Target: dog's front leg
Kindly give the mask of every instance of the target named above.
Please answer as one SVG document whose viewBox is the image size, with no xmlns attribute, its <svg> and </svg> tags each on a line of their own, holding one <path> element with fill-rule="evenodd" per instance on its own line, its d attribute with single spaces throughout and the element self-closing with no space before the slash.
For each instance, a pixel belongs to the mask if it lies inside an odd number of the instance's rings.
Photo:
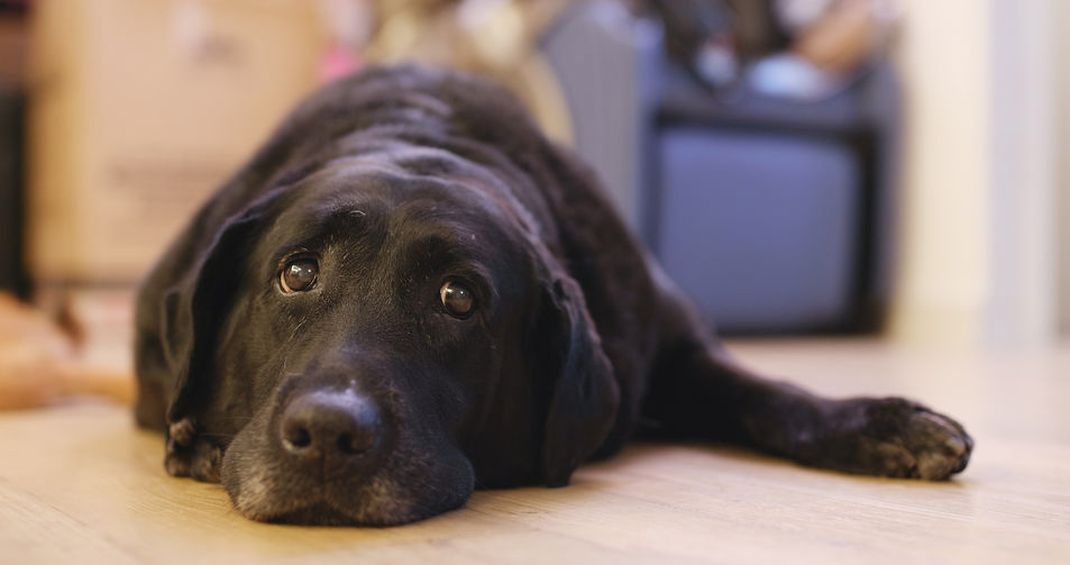
<svg viewBox="0 0 1070 565">
<path fill-rule="evenodd" d="M 942 480 L 966 468 L 974 442 L 959 423 L 920 404 L 901 398 L 864 398 L 830 399 L 817 396 L 791 384 L 766 379 L 746 371 L 716 346 L 692 348 L 666 356 L 654 377 L 646 405 L 646 414 L 676 437 L 695 437 L 733 442 L 814 466 L 862 474 Z"/>
</svg>

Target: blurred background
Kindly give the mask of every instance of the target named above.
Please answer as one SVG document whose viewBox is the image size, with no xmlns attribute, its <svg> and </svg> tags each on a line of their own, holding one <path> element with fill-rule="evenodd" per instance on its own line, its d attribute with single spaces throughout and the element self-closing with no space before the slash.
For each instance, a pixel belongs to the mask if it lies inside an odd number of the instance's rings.
<svg viewBox="0 0 1070 565">
<path fill-rule="evenodd" d="M 133 289 L 201 202 L 264 140 L 293 104 L 317 86 L 372 63 L 418 60 L 494 76 L 517 93 L 552 137 L 575 148 L 599 172 L 624 218 L 724 333 L 737 336 L 863 335 L 932 347 L 1048 348 L 1070 332 L 1070 164 L 1064 148 L 1070 133 L 1070 38 L 1070 4 L 1059 0 L 0 0 L 0 290 L 34 307 L 0 301 L 0 356 L 47 359 L 57 355 L 80 364 L 128 373 Z M 53 329 L 58 346 L 23 355 L 28 319 Z"/>
</svg>

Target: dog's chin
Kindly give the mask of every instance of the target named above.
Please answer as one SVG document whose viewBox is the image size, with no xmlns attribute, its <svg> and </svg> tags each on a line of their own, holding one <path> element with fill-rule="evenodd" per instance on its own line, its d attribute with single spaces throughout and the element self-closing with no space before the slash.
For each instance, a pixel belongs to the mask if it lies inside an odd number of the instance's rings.
<svg viewBox="0 0 1070 565">
<path fill-rule="evenodd" d="M 474 490 L 474 472 L 466 457 L 458 450 L 420 451 L 424 456 L 417 456 L 411 451 L 396 452 L 375 472 L 367 476 L 335 477 L 327 483 L 282 464 L 272 453 L 253 449 L 245 442 L 256 435 L 242 433 L 224 454 L 221 469 L 221 481 L 237 512 L 252 520 L 286 524 L 387 527 L 421 520 L 461 507 Z"/>
<path fill-rule="evenodd" d="M 259 520 L 266 522 L 293 525 L 320 526 L 330 526 L 387 527 L 400 525 L 420 520 L 431 516 L 412 512 L 403 511 L 399 509 L 387 514 L 378 515 L 365 513 L 354 515 L 327 502 L 322 501 Z"/>
<path fill-rule="evenodd" d="M 387 527 L 418 521 L 462 506 L 472 492 L 472 482 L 441 484 L 430 492 L 413 492 L 381 473 L 367 480 L 348 481 L 326 486 L 302 477 L 273 476 L 269 473 L 255 472 L 237 477 L 224 475 L 222 482 L 236 510 L 245 517 L 256 521 L 300 525 Z"/>
<path fill-rule="evenodd" d="M 343 512 L 324 502 L 319 502 L 299 509 L 284 513 L 267 520 L 274 523 L 300 525 L 337 526 L 349 526 L 358 525 L 355 518 Z"/>
<path fill-rule="evenodd" d="M 423 504 L 416 502 L 387 481 L 376 479 L 366 486 L 356 487 L 346 496 L 334 496 L 318 493 L 297 493 L 279 489 L 273 494 L 262 497 L 252 497 L 240 490 L 227 489 L 236 510 L 247 518 L 262 522 L 298 525 L 384 527 L 400 525 L 424 519 L 456 508 L 464 504 L 468 494 L 438 500 L 430 504 Z"/>
</svg>

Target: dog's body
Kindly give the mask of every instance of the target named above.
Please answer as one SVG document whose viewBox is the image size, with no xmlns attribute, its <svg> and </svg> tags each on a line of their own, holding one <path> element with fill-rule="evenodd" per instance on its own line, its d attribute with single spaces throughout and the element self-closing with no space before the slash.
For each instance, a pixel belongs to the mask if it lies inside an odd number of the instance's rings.
<svg viewBox="0 0 1070 565">
<path fill-rule="evenodd" d="M 150 276 L 139 298 L 137 360 L 140 390 L 137 414 L 140 424 L 168 431 L 166 467 L 173 474 L 223 483 L 239 511 L 258 520 L 389 525 L 423 518 L 462 505 L 473 488 L 531 484 L 564 485 L 583 460 L 616 452 L 643 421 L 671 436 L 731 441 L 816 466 L 877 475 L 942 479 L 964 469 L 973 443 L 958 423 L 902 399 L 827 400 L 750 374 L 729 360 L 703 322 L 633 239 L 583 165 L 545 140 L 508 94 L 475 78 L 435 70 L 402 67 L 375 69 L 327 87 L 300 106 L 259 153 L 204 207 Z"/>
</svg>

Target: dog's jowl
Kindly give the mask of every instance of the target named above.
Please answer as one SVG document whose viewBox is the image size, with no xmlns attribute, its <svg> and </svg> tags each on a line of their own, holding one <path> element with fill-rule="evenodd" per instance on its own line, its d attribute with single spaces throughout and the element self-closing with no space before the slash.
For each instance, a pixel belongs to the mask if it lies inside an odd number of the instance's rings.
<svg viewBox="0 0 1070 565">
<path fill-rule="evenodd" d="M 389 525 L 421 519 L 461 506 L 475 488 L 539 484 L 563 486 L 583 461 L 616 452 L 642 422 L 653 422 L 669 436 L 730 441 L 806 464 L 857 473 L 942 480 L 965 468 L 973 443 L 960 424 L 919 404 L 898 398 L 827 399 L 750 373 L 729 359 L 692 307 L 630 235 L 589 171 L 568 152 L 547 142 L 507 92 L 470 76 L 413 67 L 377 68 L 326 87 L 298 107 L 251 160 L 207 202 L 154 269 L 140 293 L 137 320 L 138 422 L 166 432 L 166 468 L 171 474 L 222 483 L 240 513 L 256 520 L 302 523 Z"/>
</svg>

